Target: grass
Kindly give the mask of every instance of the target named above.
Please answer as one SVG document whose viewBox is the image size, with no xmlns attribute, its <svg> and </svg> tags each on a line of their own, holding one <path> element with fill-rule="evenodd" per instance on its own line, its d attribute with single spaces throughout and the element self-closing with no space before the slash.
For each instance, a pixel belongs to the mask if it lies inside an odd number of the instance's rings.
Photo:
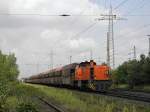
<svg viewBox="0 0 150 112">
<path fill-rule="evenodd" d="M 17 83 L 13 85 L 10 92 L 9 93 L 9 94 L 6 99 L 5 103 L 2 105 L 3 109 L 1 110 L 0 111 L 1 112 L 19 112 L 15 110 L 17 109 L 16 108 L 23 104 L 26 105 L 26 104 L 30 104 L 33 108 L 38 108 L 36 109 L 40 111 L 38 112 L 43 112 L 40 107 L 41 107 L 40 102 L 40 101 L 35 98 L 35 95 L 40 95 L 41 92 L 38 92 L 38 90 L 36 88 L 26 85 L 19 83 Z M 26 110 L 25 108 L 24 110 Z M 33 110 L 32 112 L 34 112 Z"/>
<path fill-rule="evenodd" d="M 86 93 L 74 91 L 69 90 L 65 89 L 56 88 L 44 86 L 34 85 L 28 85 L 29 87 L 33 87 L 35 90 L 35 87 L 39 91 L 43 93 L 42 95 L 46 97 L 50 100 L 60 105 L 64 108 L 65 108 L 70 112 L 150 112 L 150 105 L 148 104 L 144 104 L 139 102 L 131 101 L 123 99 L 110 97 L 99 95 L 94 95 Z"/>
<path fill-rule="evenodd" d="M 8 110 L 12 110 L 9 112 L 16 112 L 16 108 L 19 107 L 17 106 L 23 103 L 28 104 L 33 104 L 33 105 L 38 111 L 39 112 L 46 112 L 45 109 L 45 108 L 41 103 L 35 96 L 40 96 L 45 98 L 49 101 L 58 105 L 66 110 L 68 111 L 66 112 L 150 112 L 150 104 L 144 104 L 139 102 L 126 100 L 124 99 L 110 97 L 102 95 L 99 95 L 81 92 L 58 88 L 51 87 L 38 85 L 28 84 L 24 84 L 20 83 L 15 85 L 14 85 L 8 97 L 4 106 L 8 108 Z M 1 111 L 4 112 L 6 111 Z M 22 111 L 25 112 L 27 111 Z"/>
</svg>

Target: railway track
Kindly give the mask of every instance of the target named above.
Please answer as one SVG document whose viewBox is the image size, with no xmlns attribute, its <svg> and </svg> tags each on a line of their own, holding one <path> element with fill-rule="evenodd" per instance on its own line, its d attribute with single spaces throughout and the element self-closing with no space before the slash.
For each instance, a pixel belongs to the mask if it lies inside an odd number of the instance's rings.
<svg viewBox="0 0 150 112">
<path fill-rule="evenodd" d="M 103 93 L 87 90 L 81 90 L 75 89 L 77 90 L 73 89 L 68 89 L 70 90 L 82 92 L 92 94 L 102 95 L 114 97 L 123 98 L 131 100 L 139 101 L 147 103 L 150 103 L 150 93 L 141 92 L 137 91 L 133 91 L 118 89 L 113 89 L 105 92 L 101 92 Z"/>
<path fill-rule="evenodd" d="M 62 88 L 62 87 L 59 89 L 67 89 L 72 91 L 76 91 L 86 93 L 100 95 L 102 95 L 114 97 L 122 98 L 130 100 L 138 101 L 150 104 L 150 93 L 141 92 L 137 91 L 133 91 L 118 89 L 113 89 L 105 92 L 101 92 L 103 93 L 87 90 L 82 90 L 70 88 Z M 53 108 L 54 107 L 55 109 L 55 106 L 57 111 L 55 112 L 65 112 L 59 108 L 58 107 L 54 105 L 41 98 L 39 98 L 41 101 Z"/>
<path fill-rule="evenodd" d="M 116 90 L 111 90 L 106 92 L 105 94 L 111 96 L 123 98 L 134 100 L 139 101 L 150 103 L 150 94 L 148 93 L 140 92 L 136 92 L 124 90 L 120 90 L 114 89 Z"/>
<path fill-rule="evenodd" d="M 50 112 L 66 112 L 64 110 L 55 105 L 43 98 L 39 97 L 36 98 L 38 99 L 43 103 L 49 107 Z"/>
<path fill-rule="evenodd" d="M 105 92 L 99 93 L 101 92 L 89 91 L 82 91 L 78 90 L 81 92 L 83 92 L 91 94 L 102 95 L 114 97 L 122 98 L 132 100 L 143 102 L 148 103 L 150 104 L 150 93 L 139 92 L 135 91 L 124 90 L 116 89 L 112 89 L 114 90 L 110 90 Z"/>
<path fill-rule="evenodd" d="M 64 89 L 68 89 L 69 90 L 82 92 L 87 93 L 101 95 L 111 96 L 114 97 L 123 98 L 131 100 L 139 101 L 143 102 L 150 103 L 150 93 L 141 92 L 137 91 L 132 91 L 120 89 L 113 89 L 105 92 L 101 92 L 103 93 L 87 90 L 82 90 L 76 89 L 66 88 L 62 88 Z"/>
</svg>

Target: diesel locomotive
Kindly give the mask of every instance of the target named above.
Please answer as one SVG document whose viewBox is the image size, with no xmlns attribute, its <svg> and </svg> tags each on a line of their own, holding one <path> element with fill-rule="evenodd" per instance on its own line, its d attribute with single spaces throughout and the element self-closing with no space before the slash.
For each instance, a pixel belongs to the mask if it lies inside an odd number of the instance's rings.
<svg viewBox="0 0 150 112">
<path fill-rule="evenodd" d="M 46 71 L 47 72 L 43 72 L 25 79 L 26 84 L 27 83 L 40 84 L 48 85 L 68 87 L 84 89 L 90 89 L 96 91 L 104 91 L 108 89 L 109 86 L 110 88 L 111 82 L 109 71 L 111 69 L 106 65 L 98 65 L 92 60 L 88 61 L 90 62 L 87 61 L 79 63 L 74 63 L 58 68 Z"/>
</svg>

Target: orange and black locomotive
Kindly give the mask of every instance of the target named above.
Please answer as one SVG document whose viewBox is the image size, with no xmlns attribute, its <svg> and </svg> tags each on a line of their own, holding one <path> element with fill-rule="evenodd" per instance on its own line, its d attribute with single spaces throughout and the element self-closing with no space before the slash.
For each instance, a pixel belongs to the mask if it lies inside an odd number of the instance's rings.
<svg viewBox="0 0 150 112">
<path fill-rule="evenodd" d="M 64 66 L 63 67 L 50 70 L 47 71 L 39 74 L 37 75 L 32 76 L 26 79 L 25 78 L 25 82 L 29 83 L 42 84 L 58 86 L 67 86 L 75 88 L 82 88 L 91 89 L 95 91 L 104 91 L 108 89 L 108 88 L 111 84 L 110 76 L 109 74 L 109 70 L 110 68 L 106 65 L 96 65 L 96 64 L 92 59 L 90 62 L 86 61 L 87 62 L 75 63 L 74 63 Z"/>
</svg>

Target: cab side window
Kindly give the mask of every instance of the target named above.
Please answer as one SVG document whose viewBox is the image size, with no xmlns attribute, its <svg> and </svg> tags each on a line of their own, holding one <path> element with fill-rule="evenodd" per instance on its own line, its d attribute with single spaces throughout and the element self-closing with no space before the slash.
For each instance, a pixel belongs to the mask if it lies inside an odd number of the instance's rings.
<svg viewBox="0 0 150 112">
<path fill-rule="evenodd" d="M 75 69 L 71 69 L 70 71 L 70 75 L 73 75 L 75 73 Z"/>
<path fill-rule="evenodd" d="M 90 78 L 93 79 L 94 77 L 94 68 L 90 68 Z"/>
</svg>

